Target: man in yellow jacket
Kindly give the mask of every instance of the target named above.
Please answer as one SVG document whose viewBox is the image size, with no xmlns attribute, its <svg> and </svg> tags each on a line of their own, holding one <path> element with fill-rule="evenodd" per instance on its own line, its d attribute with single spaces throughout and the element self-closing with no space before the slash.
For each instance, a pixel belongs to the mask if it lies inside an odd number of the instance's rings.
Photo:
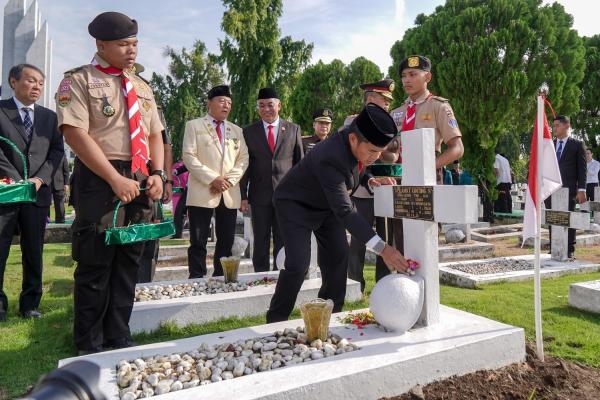
<svg viewBox="0 0 600 400">
<path fill-rule="evenodd" d="M 216 241 L 213 276 L 223 275 L 220 257 L 230 256 L 235 233 L 237 211 L 241 204 L 239 182 L 248 165 L 248 152 L 241 128 L 227 120 L 232 104 L 230 89 L 225 85 L 214 86 L 209 92 L 207 104 L 208 112 L 204 117 L 188 121 L 185 128 L 182 151 L 184 163 L 189 171 L 187 202 L 190 231 L 190 245 L 188 252 L 189 278 L 202 278 L 207 274 L 206 261 L 207 250 L 206 246 L 210 230 L 211 217 L 215 218 Z"/>
</svg>

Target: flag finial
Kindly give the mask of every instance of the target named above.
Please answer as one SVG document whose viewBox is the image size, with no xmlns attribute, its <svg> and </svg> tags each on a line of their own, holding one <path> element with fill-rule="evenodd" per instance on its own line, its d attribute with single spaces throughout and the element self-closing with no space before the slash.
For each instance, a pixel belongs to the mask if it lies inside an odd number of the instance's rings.
<svg viewBox="0 0 600 400">
<path fill-rule="evenodd" d="M 539 89 L 539 95 L 545 98 L 547 97 L 549 91 L 549 87 L 547 83 L 545 82 L 543 82 Z"/>
</svg>

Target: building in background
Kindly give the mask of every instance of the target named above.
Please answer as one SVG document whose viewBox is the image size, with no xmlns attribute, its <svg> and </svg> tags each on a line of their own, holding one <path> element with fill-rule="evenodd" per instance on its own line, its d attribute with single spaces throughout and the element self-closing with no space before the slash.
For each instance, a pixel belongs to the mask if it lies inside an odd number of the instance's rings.
<svg viewBox="0 0 600 400">
<path fill-rule="evenodd" d="M 10 98 L 14 94 L 8 83 L 8 73 L 11 67 L 20 63 L 28 63 L 36 66 L 44 72 L 46 79 L 42 96 L 37 103 L 51 109 L 55 109 L 55 103 L 53 99 L 53 94 L 51 81 L 52 43 L 49 36 L 48 25 L 46 21 L 42 22 L 37 0 L 33 0 L 27 7 L 28 0 L 8 0 L 4 10 L 2 61 L 2 77 L 1 98 Z"/>
</svg>

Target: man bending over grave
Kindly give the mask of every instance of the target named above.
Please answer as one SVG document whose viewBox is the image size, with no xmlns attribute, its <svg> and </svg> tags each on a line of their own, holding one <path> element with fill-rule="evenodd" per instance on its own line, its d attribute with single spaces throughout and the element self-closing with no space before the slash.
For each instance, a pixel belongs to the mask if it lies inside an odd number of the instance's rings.
<svg viewBox="0 0 600 400">
<path fill-rule="evenodd" d="M 369 102 L 349 127 L 336 133 L 311 151 L 285 175 L 274 192 L 273 199 L 286 251 L 285 269 L 281 270 L 267 316 L 267 323 L 287 320 L 293 308 L 310 262 L 310 245 L 311 231 L 315 234 L 320 251 L 324 256 L 321 264 L 322 284 L 318 297 L 334 301 L 334 312 L 341 311 L 345 298 L 348 254 L 347 230 L 356 238 L 366 243 L 367 248 L 381 256 L 390 270 L 405 273 L 408 269 L 408 263 L 400 252 L 385 243 L 376 233 L 365 219 L 359 215 L 350 197 L 359 184 L 364 168 L 378 159 L 384 148 L 396 135 L 396 125 L 386 110 Z M 372 186 L 395 183 L 394 179 L 385 177 L 370 180 Z"/>
</svg>

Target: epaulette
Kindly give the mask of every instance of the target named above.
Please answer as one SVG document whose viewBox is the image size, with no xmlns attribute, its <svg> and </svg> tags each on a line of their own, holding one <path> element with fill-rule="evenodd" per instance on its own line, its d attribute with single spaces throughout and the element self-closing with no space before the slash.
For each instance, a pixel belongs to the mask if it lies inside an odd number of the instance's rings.
<svg viewBox="0 0 600 400">
<path fill-rule="evenodd" d="M 76 67 L 65 72 L 64 73 L 64 77 L 68 77 L 73 75 L 75 73 L 83 69 L 85 67 L 83 66 L 78 66 L 80 67 Z"/>
<path fill-rule="evenodd" d="M 432 99 L 434 99 L 441 102 L 445 102 L 447 103 L 448 101 L 449 100 L 440 96 L 432 96 Z"/>
</svg>

